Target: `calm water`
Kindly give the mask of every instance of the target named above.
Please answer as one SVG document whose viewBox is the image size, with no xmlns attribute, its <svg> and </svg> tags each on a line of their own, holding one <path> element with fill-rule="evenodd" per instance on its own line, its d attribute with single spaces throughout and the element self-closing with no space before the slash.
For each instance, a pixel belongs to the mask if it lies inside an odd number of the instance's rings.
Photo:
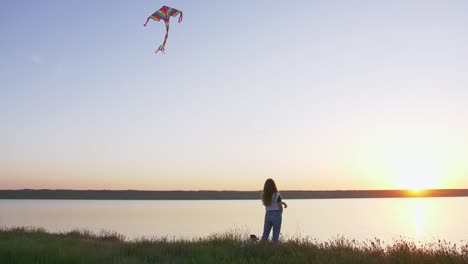
<svg viewBox="0 0 468 264">
<path fill-rule="evenodd" d="M 215 233 L 222 233 L 236 228 L 243 232 L 261 235 L 263 224 L 264 209 L 259 200 L 197 201 L 127 201 L 77 200 L 0 200 L 0 226 L 29 226 L 42 227 L 50 231 L 68 231 L 74 229 L 86 229 L 97 232 L 103 229 L 117 231 L 131 239 L 141 237 L 159 237 L 164 236 L 182 238 L 202 237 Z M 340 236 L 361 240 L 379 238 L 389 242 L 400 237 L 423 241 L 432 241 L 442 239 L 458 243 L 462 240 L 468 242 L 468 197 L 461 198 L 417 198 L 385 199 L 347 199 L 325 200 L 287 200 L 289 206 L 283 213 L 282 236 L 307 237 L 328 240 Z"/>
</svg>

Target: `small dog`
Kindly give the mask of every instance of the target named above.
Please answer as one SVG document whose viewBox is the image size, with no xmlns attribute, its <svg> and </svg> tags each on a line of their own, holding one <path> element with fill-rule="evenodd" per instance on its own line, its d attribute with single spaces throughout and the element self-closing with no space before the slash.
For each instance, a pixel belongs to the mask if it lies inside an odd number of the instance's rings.
<svg viewBox="0 0 468 264">
<path fill-rule="evenodd" d="M 259 239 L 256 235 L 252 234 L 250 236 L 249 243 L 251 244 L 255 244 L 259 242 Z"/>
<path fill-rule="evenodd" d="M 259 243 L 259 239 L 256 235 L 252 234 L 251 234 L 249 238 L 244 241 L 246 242 L 242 243 L 241 247 L 247 247 L 245 246 L 255 245 Z"/>
</svg>

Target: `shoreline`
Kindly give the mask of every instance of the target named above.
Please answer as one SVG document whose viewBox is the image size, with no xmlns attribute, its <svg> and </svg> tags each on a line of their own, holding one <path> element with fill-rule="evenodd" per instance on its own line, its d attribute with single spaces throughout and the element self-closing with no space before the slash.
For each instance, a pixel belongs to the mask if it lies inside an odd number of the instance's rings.
<svg viewBox="0 0 468 264">
<path fill-rule="evenodd" d="M 102 232 L 97 235 L 88 231 L 81 231 L 77 230 L 64 233 L 48 233 L 42 229 L 26 228 L 0 228 L 0 263 L 85 263 L 89 264 L 96 263 L 318 263 L 380 263 L 468 263 L 468 243 L 459 245 L 444 241 L 421 244 L 400 239 L 388 244 L 381 241 L 377 238 L 371 241 L 363 242 L 341 238 L 325 242 L 296 238 L 282 241 L 278 244 L 268 243 L 255 243 L 248 240 L 245 234 L 234 232 L 190 240 L 150 239 L 137 239 L 133 241 L 125 241 L 124 237 L 114 232 Z"/>
</svg>

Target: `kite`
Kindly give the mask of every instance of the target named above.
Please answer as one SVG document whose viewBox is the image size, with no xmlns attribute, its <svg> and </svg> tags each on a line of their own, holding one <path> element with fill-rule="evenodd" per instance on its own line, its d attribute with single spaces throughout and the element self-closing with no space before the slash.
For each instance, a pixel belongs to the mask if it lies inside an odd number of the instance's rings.
<svg viewBox="0 0 468 264">
<path fill-rule="evenodd" d="M 166 34 L 163 42 L 156 51 L 156 53 L 160 50 L 163 54 L 165 50 L 165 47 L 169 32 L 169 21 L 171 16 L 175 17 L 178 15 L 180 15 L 178 20 L 179 24 L 182 20 L 183 18 L 183 13 L 180 11 L 176 9 L 166 6 L 162 6 L 161 8 L 154 13 L 149 17 L 148 18 L 144 24 L 145 28 L 150 18 L 156 21 L 164 20 L 166 27 Z"/>
</svg>

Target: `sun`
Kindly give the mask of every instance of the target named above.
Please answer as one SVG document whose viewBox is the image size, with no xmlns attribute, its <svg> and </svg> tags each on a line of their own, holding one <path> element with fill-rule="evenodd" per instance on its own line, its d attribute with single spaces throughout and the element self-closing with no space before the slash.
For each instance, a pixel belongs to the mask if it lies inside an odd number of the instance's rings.
<svg viewBox="0 0 468 264">
<path fill-rule="evenodd" d="M 444 185 L 447 178 L 454 166 L 453 162 L 457 156 L 456 145 L 451 142 L 445 137 L 436 134 L 432 134 L 427 130 L 418 130 L 403 129 L 395 131 L 387 131 L 372 137 L 366 138 L 366 142 L 360 142 L 360 150 L 355 157 L 358 165 L 368 175 L 374 175 L 371 179 L 388 188 L 404 190 L 409 190 L 416 193 L 429 189 L 437 189 Z"/>
<path fill-rule="evenodd" d="M 432 189 L 437 186 L 436 179 L 438 177 L 439 171 L 436 166 L 424 163 L 425 164 L 419 164 L 415 164 L 405 165 L 400 167 L 396 169 L 395 174 L 398 184 L 398 189 L 410 190 L 416 193 L 426 189 Z"/>
</svg>

